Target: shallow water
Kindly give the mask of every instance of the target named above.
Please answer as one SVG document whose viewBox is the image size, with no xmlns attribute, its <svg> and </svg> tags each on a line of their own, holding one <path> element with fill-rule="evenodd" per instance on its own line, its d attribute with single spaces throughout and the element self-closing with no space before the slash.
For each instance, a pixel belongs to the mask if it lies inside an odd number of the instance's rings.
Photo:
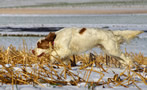
<svg viewBox="0 0 147 90">
<path fill-rule="evenodd" d="M 26 24 L 43 24 L 41 25 L 46 24 L 147 24 L 147 14 L 117 14 L 101 15 L 7 15 L 3 14 L 5 15 L 0 15 L 0 25 L 7 25 L 11 24 L 15 25 Z"/>
<path fill-rule="evenodd" d="M 39 39 L 42 37 L 15 37 L 11 36 L 13 37 L 9 36 L 11 37 L 0 37 L 0 46 L 4 46 L 2 47 L 6 48 L 12 44 L 14 46 L 18 49 L 20 46 L 22 49 L 23 45 L 23 41 L 25 41 L 28 48 L 28 49 L 35 48 L 36 44 L 38 40 Z"/>
</svg>

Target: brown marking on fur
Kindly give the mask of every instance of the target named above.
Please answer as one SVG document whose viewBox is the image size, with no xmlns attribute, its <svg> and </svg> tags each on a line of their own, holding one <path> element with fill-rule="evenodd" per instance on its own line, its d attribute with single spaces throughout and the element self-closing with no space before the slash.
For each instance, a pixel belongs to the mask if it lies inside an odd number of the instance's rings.
<svg viewBox="0 0 147 90">
<path fill-rule="evenodd" d="M 53 47 L 54 41 L 55 37 L 56 39 L 56 34 L 53 32 L 51 32 L 47 35 L 49 36 L 44 37 L 46 38 L 37 43 L 37 48 L 46 49 L 50 48 L 49 47 L 49 43 L 50 41 Z"/>
<path fill-rule="evenodd" d="M 81 34 L 83 34 L 86 30 L 86 28 L 82 28 L 79 32 Z"/>
<path fill-rule="evenodd" d="M 49 35 L 44 38 L 47 40 L 53 42 L 56 37 L 56 34 L 54 32 L 51 32 L 48 34 Z"/>
<path fill-rule="evenodd" d="M 49 48 L 49 41 L 44 39 L 42 40 L 41 41 L 37 43 L 37 48 L 45 49 Z"/>
</svg>

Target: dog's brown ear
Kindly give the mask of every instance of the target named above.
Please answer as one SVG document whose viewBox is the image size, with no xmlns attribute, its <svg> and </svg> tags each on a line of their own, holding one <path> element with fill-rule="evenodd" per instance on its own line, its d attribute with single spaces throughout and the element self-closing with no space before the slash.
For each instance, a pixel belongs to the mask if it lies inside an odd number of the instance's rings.
<svg viewBox="0 0 147 90">
<path fill-rule="evenodd" d="M 56 34 L 54 32 L 50 32 L 48 35 L 48 36 L 45 37 L 45 40 L 52 41 L 50 42 L 54 41 L 55 37 L 56 39 Z"/>
</svg>

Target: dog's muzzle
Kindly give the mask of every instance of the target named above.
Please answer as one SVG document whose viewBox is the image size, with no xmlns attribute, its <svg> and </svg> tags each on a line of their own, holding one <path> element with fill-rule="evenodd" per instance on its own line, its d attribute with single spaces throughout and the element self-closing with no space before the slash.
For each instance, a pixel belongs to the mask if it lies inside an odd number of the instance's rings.
<svg viewBox="0 0 147 90">
<path fill-rule="evenodd" d="M 37 57 L 40 57 L 44 55 L 46 53 L 42 52 L 41 54 L 37 55 Z M 35 50 L 32 50 L 32 52 L 35 56 L 36 54 Z"/>
</svg>

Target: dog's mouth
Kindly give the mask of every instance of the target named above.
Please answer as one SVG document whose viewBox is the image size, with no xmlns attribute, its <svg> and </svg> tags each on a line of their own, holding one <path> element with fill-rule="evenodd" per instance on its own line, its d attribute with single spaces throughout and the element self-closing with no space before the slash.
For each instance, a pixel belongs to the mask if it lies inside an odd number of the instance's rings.
<svg viewBox="0 0 147 90">
<path fill-rule="evenodd" d="M 41 54 L 37 55 L 37 57 L 40 57 L 44 55 L 46 53 L 42 52 Z M 35 56 L 36 54 L 35 50 L 32 50 L 32 52 Z"/>
<path fill-rule="evenodd" d="M 42 53 L 39 55 L 36 56 L 39 57 L 40 57 L 44 55 L 46 53 Z"/>
</svg>

